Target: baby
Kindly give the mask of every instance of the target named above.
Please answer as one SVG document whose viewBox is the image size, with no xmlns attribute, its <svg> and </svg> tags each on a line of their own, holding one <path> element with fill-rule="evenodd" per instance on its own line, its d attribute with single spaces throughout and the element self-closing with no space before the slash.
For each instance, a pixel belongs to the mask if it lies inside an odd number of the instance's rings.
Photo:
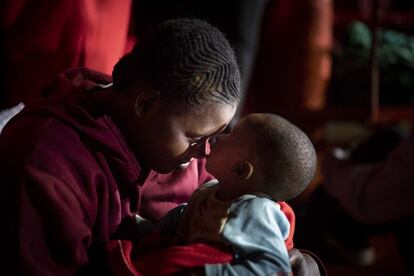
<svg viewBox="0 0 414 276">
<path fill-rule="evenodd" d="M 281 117 L 271 114 L 250 114 L 239 121 L 229 135 L 218 135 L 217 140 L 211 144 L 211 151 L 207 158 L 206 169 L 218 180 L 214 183 L 207 183 L 195 191 L 187 205 L 172 210 L 166 217 L 164 225 L 177 235 L 178 241 L 182 244 L 204 243 L 228 248 L 233 254 L 233 262 L 222 264 L 205 264 L 202 273 L 208 275 L 260 275 L 291 274 L 291 269 L 288 254 L 284 241 L 289 233 L 289 222 L 281 210 L 278 201 L 290 200 L 300 194 L 308 186 L 314 175 L 316 167 L 316 153 L 311 141 L 300 129 Z"/>
</svg>

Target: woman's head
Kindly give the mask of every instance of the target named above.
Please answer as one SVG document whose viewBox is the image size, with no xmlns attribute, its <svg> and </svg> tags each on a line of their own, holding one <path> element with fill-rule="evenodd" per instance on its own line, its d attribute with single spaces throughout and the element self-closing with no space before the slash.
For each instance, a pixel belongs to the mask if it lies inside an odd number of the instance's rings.
<svg viewBox="0 0 414 276">
<path fill-rule="evenodd" d="M 171 106 L 177 112 L 197 111 L 207 103 L 216 103 L 238 105 L 240 89 L 240 75 L 234 52 L 224 35 L 216 28 L 204 21 L 195 19 L 178 19 L 166 21 L 157 26 L 150 32 L 139 40 L 132 52 L 123 57 L 116 65 L 113 72 L 114 89 L 120 93 L 131 93 L 139 82 L 144 83 L 150 88 L 158 91 L 162 100 L 171 101 Z"/>
<path fill-rule="evenodd" d="M 224 36 L 219 30 L 204 21 L 193 19 L 178 19 L 165 21 L 139 40 L 133 51 L 121 59 L 115 67 L 113 74 L 114 89 L 125 108 L 118 111 L 121 115 L 121 130 L 138 159 L 147 166 L 160 172 L 167 172 L 181 167 L 192 159 L 204 155 L 205 138 L 221 131 L 233 117 L 239 101 L 240 83 L 240 75 L 233 50 Z"/>
</svg>

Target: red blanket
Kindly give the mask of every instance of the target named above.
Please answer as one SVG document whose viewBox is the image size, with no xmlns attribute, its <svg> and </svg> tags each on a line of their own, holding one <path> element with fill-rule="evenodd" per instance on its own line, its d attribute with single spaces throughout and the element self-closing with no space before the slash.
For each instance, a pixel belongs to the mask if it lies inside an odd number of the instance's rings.
<svg viewBox="0 0 414 276">
<path fill-rule="evenodd" d="M 114 275 L 122 276 L 157 275 L 181 275 L 184 271 L 207 264 L 224 263 L 228 263 L 232 261 L 233 257 L 231 253 L 221 248 L 213 247 L 202 243 L 198 243 L 185 246 L 165 246 L 165 241 L 158 232 L 154 232 L 137 245 L 129 241 L 114 240 L 109 243 L 107 247 L 108 251 L 108 259 Z M 293 248 L 293 237 L 295 225 L 295 216 L 291 207 L 286 202 L 279 202 L 281 209 L 289 220 L 291 226 L 289 235 L 285 242 L 288 250 Z"/>
</svg>

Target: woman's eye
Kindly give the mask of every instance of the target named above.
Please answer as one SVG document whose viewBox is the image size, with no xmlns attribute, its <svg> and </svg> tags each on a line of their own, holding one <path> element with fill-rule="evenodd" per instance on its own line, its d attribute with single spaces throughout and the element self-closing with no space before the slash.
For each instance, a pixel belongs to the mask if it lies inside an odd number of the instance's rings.
<svg viewBox="0 0 414 276">
<path fill-rule="evenodd" d="M 189 147 L 193 147 L 198 145 L 202 143 L 203 139 L 201 137 L 200 139 L 194 140 L 191 142 L 190 141 Z"/>
<path fill-rule="evenodd" d="M 199 143 L 197 142 L 192 142 L 188 145 L 191 147 L 195 146 Z"/>
</svg>

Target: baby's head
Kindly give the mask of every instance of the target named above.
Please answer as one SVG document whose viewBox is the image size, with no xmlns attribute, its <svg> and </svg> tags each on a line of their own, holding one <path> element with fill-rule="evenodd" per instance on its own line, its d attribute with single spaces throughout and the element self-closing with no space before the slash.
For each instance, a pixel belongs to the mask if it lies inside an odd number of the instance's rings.
<svg viewBox="0 0 414 276">
<path fill-rule="evenodd" d="M 220 182 L 219 196 L 225 199 L 232 199 L 244 194 L 261 192 L 270 196 L 275 200 L 288 200 L 297 196 L 308 186 L 314 175 L 316 168 L 316 152 L 311 142 L 305 133 L 285 119 L 273 114 L 250 114 L 239 121 L 229 135 L 224 136 L 213 146 L 207 161 L 207 170 L 215 176 Z"/>
</svg>

